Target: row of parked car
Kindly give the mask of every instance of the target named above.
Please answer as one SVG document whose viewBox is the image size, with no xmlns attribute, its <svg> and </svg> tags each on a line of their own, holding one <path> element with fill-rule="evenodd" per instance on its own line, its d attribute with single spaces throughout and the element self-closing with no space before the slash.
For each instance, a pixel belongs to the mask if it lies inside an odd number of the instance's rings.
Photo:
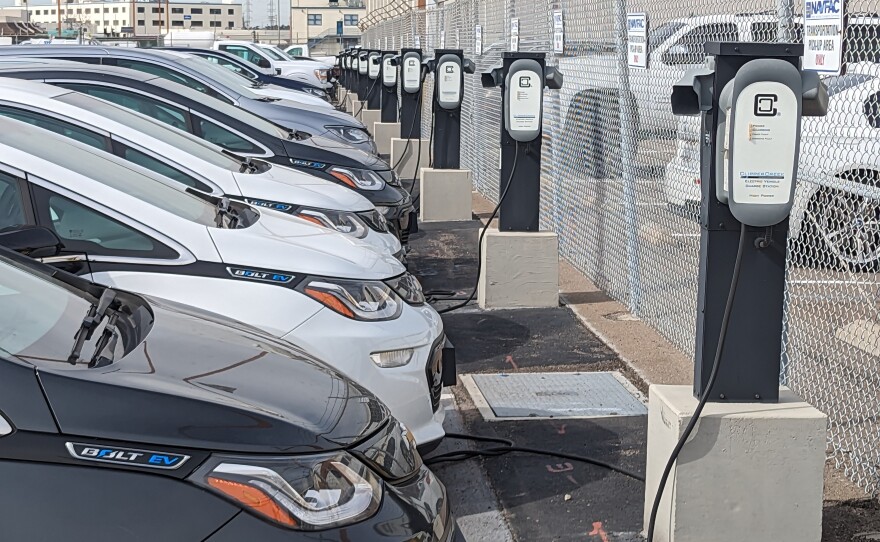
<svg viewBox="0 0 880 542">
<path fill-rule="evenodd" d="M 0 480 L 0 525 L 10 540 L 327 540 L 450 541 L 456 529 L 443 486 L 422 463 L 420 455 L 444 438 L 441 388 L 455 382 L 454 349 L 445 336 L 441 318 L 427 302 L 418 280 L 405 269 L 408 236 L 417 227 L 411 196 L 377 150 L 363 124 L 333 107 L 325 88 L 268 71 L 231 52 L 212 49 L 165 50 L 83 46 L 10 46 L 0 48 Z M 62 511 L 47 521 L 39 518 L 48 510 Z"/>
</svg>

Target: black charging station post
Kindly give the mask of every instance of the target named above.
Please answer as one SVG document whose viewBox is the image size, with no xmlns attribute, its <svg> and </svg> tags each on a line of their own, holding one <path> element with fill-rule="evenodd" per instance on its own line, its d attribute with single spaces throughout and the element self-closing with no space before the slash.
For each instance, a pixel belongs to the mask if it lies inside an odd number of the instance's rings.
<svg viewBox="0 0 880 542">
<path fill-rule="evenodd" d="M 381 122 L 386 123 L 395 123 L 398 119 L 398 97 L 397 92 L 398 74 L 398 70 L 395 65 L 395 60 L 396 53 L 392 51 L 384 51 L 381 55 L 381 62 L 380 76 L 381 86 L 380 93 L 381 97 L 380 101 L 381 109 Z"/>
<path fill-rule="evenodd" d="M 542 99 L 544 85 L 556 89 L 561 87 L 561 75 L 554 69 L 548 70 L 545 65 L 545 53 L 503 52 L 501 65 L 482 75 L 484 87 L 501 86 L 503 118 L 500 134 L 501 169 L 499 187 L 500 208 L 499 213 L 499 231 L 535 232 L 539 229 L 540 177 L 542 139 L 541 134 L 542 115 L 540 102 L 528 110 L 518 111 L 518 104 L 511 104 L 510 94 L 514 93 L 517 102 L 528 103 L 527 97 Z M 527 62 L 533 69 L 520 72 L 513 65 L 521 66 Z M 515 183 L 515 187 L 506 194 L 508 183 Z M 524 134 L 515 139 L 511 130 Z"/>
<path fill-rule="evenodd" d="M 381 63 L 382 55 L 380 51 L 372 50 L 368 52 L 367 79 L 367 84 L 366 95 L 362 98 L 366 102 L 365 109 L 376 110 L 380 110 L 381 92 L 381 83 L 380 79 L 381 73 Z"/>
<path fill-rule="evenodd" d="M 400 67 L 398 78 L 400 87 L 400 138 L 405 140 L 412 139 L 421 139 L 421 123 L 422 65 L 422 53 L 420 49 L 405 48 L 401 50 L 399 67 Z"/>
<path fill-rule="evenodd" d="M 716 381 L 709 396 L 709 402 L 777 402 L 779 398 L 779 382 L 782 345 L 785 280 L 785 261 L 790 220 L 786 219 L 770 228 L 749 228 L 750 239 L 759 239 L 746 245 L 743 255 L 739 282 L 745 286 L 737 290 L 733 311 L 736 317 L 730 319 Z M 715 156 L 724 142 L 708 136 L 702 143 L 701 161 L 702 197 L 700 220 L 701 224 L 696 351 L 694 381 L 694 395 L 701 398 L 706 389 L 714 362 L 724 311 L 735 263 L 741 224 L 733 215 L 730 208 L 715 197 L 722 179 L 717 170 Z M 747 62 L 757 59 L 780 59 L 799 69 L 803 45 L 767 43 L 708 43 L 705 50 L 715 61 L 714 74 L 702 76 L 702 134 L 715 134 L 718 128 L 720 93 Z"/>
<path fill-rule="evenodd" d="M 431 136 L 433 143 L 433 168 L 438 169 L 460 169 L 461 109 L 464 92 L 464 73 L 474 74 L 474 64 L 464 58 L 462 49 L 437 49 L 431 65 L 435 76 L 433 102 L 432 106 L 434 117 L 434 132 Z"/>
</svg>

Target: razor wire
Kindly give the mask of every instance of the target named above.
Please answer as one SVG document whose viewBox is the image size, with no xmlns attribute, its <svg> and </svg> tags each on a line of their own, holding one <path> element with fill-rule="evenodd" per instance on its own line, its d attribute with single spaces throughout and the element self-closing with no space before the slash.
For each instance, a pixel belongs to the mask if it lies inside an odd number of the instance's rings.
<svg viewBox="0 0 880 542">
<path fill-rule="evenodd" d="M 363 33 L 366 47 L 420 46 L 428 58 L 440 47 L 463 49 L 481 73 L 501 61 L 501 54 L 515 45 L 522 51 L 546 52 L 548 64 L 557 66 L 566 78 L 562 90 L 545 92 L 543 121 L 541 227 L 558 233 L 561 256 L 689 356 L 694 356 L 699 248 L 699 204 L 701 195 L 699 118 L 675 118 L 670 105 L 671 86 L 687 69 L 704 64 L 703 46 L 708 41 L 803 42 L 803 3 L 790 0 L 746 0 L 736 5 L 716 0 L 660 4 L 639 0 L 452 0 L 384 19 Z M 879 0 L 849 0 L 845 45 L 846 75 L 826 79 L 830 96 L 828 116 L 803 120 L 796 198 L 790 221 L 781 381 L 829 417 L 828 457 L 868 494 L 880 495 L 880 227 L 880 29 Z M 472 169 L 475 190 L 497 202 L 499 181 L 500 89 L 482 87 L 478 76 L 468 76 L 462 108 L 462 167 Z M 629 68 L 626 55 L 626 13 L 648 14 L 648 69 Z M 429 75 L 424 88 L 422 137 L 429 138 L 433 81 Z M 562 50 L 554 52 L 554 10 L 563 12 Z"/>
</svg>

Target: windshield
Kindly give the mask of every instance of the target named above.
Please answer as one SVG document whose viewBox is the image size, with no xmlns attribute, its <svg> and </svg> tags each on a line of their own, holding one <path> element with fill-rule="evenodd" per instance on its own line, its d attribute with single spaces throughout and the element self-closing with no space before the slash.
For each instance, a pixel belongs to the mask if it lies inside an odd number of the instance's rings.
<svg viewBox="0 0 880 542">
<path fill-rule="evenodd" d="M 219 83 L 234 90 L 243 96 L 252 99 L 259 99 L 261 96 L 251 91 L 252 81 L 245 76 L 236 73 L 195 55 L 182 55 L 177 61 L 182 65 L 187 66 L 209 77 Z"/>
<path fill-rule="evenodd" d="M 73 92 L 54 98 L 57 100 L 96 114 L 124 125 L 148 136 L 165 142 L 201 160 L 225 170 L 236 171 L 240 168 L 241 163 L 223 153 L 221 149 L 210 144 L 205 141 L 190 134 L 171 127 L 169 125 L 133 111 L 87 95 Z"/>
<path fill-rule="evenodd" d="M 206 106 L 209 109 L 238 120 L 254 128 L 278 138 L 288 139 L 289 133 L 284 129 L 258 116 L 239 108 L 203 94 L 168 80 L 157 78 L 150 80 L 150 84 L 157 86 Z M 198 111 L 204 110 L 199 108 L 192 108 Z M 210 119 L 212 115 L 207 115 Z"/>
<path fill-rule="evenodd" d="M 240 64 L 234 63 L 226 58 L 218 57 L 208 54 L 192 53 L 197 56 L 206 60 L 212 63 L 220 66 L 237 74 L 247 78 L 253 82 L 258 79 L 257 73 L 246 68 Z"/>
<path fill-rule="evenodd" d="M 874 78 L 873 76 L 865 74 L 849 74 L 841 76 L 835 76 L 824 79 L 827 89 L 828 96 L 830 97 L 868 81 Z"/>
<path fill-rule="evenodd" d="M 0 254 L 0 308 L 0 354 L 15 355 L 26 353 L 30 347 L 39 344 L 42 354 L 54 344 L 59 345 L 57 355 L 59 361 L 66 360 L 76 328 L 76 322 L 86 314 L 91 302 L 84 293 L 75 294 L 50 279 L 18 265 Z M 63 319 L 66 325 L 59 325 Z"/>
<path fill-rule="evenodd" d="M 277 51 L 273 48 L 260 45 L 260 49 L 263 51 L 274 60 L 285 61 L 291 60 L 284 56 Z"/>
<path fill-rule="evenodd" d="M 85 145 L 28 124 L 4 117 L 0 122 L 0 143 L 32 155 L 52 164 L 79 174 L 180 217 L 207 226 L 215 226 L 217 213 L 215 206 L 202 199 L 179 190 L 173 186 L 171 180 L 145 171 L 137 171 L 107 154 Z M 64 186 L 64 179 L 54 178 L 48 180 Z"/>
<path fill-rule="evenodd" d="M 685 22 L 669 22 L 658 26 L 649 32 L 648 43 L 648 52 L 649 54 L 668 39 L 679 30 L 685 26 Z"/>
</svg>

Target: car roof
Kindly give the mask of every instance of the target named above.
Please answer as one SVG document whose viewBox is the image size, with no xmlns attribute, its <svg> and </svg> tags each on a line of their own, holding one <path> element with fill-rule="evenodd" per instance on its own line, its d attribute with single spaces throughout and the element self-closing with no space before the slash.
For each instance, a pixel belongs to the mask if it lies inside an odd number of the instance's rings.
<svg viewBox="0 0 880 542">
<path fill-rule="evenodd" d="M 72 56 L 123 56 L 131 58 L 165 58 L 173 61 L 181 56 L 171 51 L 124 47 L 111 47 L 92 45 L 69 45 L 51 49 L 53 55 L 59 53 Z M 0 55 L 19 56 L 30 53 L 47 54 L 47 46 L 18 45 L 14 46 L 0 47 Z"/>
<path fill-rule="evenodd" d="M 152 74 L 113 66 L 90 64 L 79 62 L 53 59 L 35 58 L 22 59 L 18 58 L 6 58 L 0 55 L 0 74 L 3 70 L 26 71 L 34 71 L 38 72 L 54 68 L 59 70 L 89 73 L 100 73 L 116 75 L 129 79 L 141 81 L 149 81 L 162 78 Z"/>
</svg>

